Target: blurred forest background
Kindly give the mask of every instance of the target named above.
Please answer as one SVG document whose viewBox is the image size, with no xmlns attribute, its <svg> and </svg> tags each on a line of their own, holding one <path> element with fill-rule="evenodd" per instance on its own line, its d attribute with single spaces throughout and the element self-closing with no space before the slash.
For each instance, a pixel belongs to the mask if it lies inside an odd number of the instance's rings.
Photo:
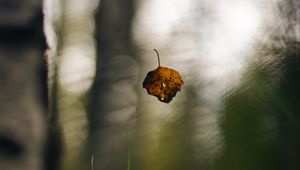
<svg viewBox="0 0 300 170">
<path fill-rule="evenodd" d="M 45 30 L 49 47 L 47 53 L 49 65 L 50 104 L 54 117 L 62 131 L 63 158 L 61 162 L 62 170 L 201 170 L 300 170 L 300 110 L 299 106 L 300 96 L 300 0 L 165 0 L 44 0 L 45 18 Z M 180 91 L 170 104 L 160 103 L 155 97 L 148 95 L 142 84 L 147 72 L 157 67 L 157 60 L 153 48 L 160 52 L 162 65 L 176 69 L 182 76 L 185 83 Z"/>
</svg>

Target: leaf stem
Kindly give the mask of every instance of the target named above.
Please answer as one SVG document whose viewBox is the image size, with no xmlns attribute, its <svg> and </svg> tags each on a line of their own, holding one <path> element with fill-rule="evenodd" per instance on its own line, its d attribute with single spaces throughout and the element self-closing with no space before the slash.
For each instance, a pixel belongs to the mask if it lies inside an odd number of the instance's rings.
<svg viewBox="0 0 300 170">
<path fill-rule="evenodd" d="M 161 66 L 160 63 L 160 57 L 158 52 L 155 48 L 154 50 L 156 53 L 158 58 L 158 62 L 159 68 Z"/>
</svg>

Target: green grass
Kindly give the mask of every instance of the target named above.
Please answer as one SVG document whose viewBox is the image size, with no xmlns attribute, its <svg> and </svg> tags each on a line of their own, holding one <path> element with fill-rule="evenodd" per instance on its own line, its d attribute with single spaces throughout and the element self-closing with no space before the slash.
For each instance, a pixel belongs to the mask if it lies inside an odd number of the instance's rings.
<svg viewBox="0 0 300 170">
<path fill-rule="evenodd" d="M 131 170 L 131 152 L 129 150 L 128 157 L 127 166 L 127 170 Z"/>
</svg>

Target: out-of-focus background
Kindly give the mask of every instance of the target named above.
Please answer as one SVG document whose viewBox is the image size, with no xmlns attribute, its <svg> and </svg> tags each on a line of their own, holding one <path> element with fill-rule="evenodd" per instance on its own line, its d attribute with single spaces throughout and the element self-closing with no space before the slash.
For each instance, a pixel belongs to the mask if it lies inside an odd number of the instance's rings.
<svg viewBox="0 0 300 170">
<path fill-rule="evenodd" d="M 44 0 L 45 30 L 50 48 L 47 52 L 49 64 L 49 85 L 56 87 L 51 93 L 56 97 L 52 104 L 62 130 L 64 154 L 61 161 L 63 170 L 109 170 L 133 169 L 138 170 L 214 170 L 265 170 L 272 169 L 293 170 L 300 169 L 299 159 L 300 151 L 300 111 L 298 104 L 300 93 L 300 53 L 299 49 L 300 21 L 300 1 L 294 0 L 128 0 Z M 141 85 L 147 73 L 159 66 L 153 48 L 160 52 L 161 65 L 175 69 L 180 73 L 185 83 L 175 98 L 168 105 L 147 94 Z"/>
</svg>

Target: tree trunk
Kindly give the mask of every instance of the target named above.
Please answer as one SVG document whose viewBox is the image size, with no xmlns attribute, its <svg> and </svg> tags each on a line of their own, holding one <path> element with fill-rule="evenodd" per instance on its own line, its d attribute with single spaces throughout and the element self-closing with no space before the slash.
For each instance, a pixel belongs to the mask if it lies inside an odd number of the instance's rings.
<svg viewBox="0 0 300 170">
<path fill-rule="evenodd" d="M 46 42 L 43 30 L 43 21 L 42 2 L 38 0 L 19 1 L 5 0 L 0 1 L 0 97 L 0 169 L 7 170 L 32 170 L 51 169 L 55 163 L 50 161 L 53 157 L 47 155 L 55 152 L 47 150 L 48 129 L 47 112 L 47 76 L 46 61 L 44 54 L 46 47 Z"/>
<path fill-rule="evenodd" d="M 130 118 L 134 113 L 134 101 L 133 97 L 135 93 L 130 82 L 137 77 L 137 66 L 136 62 L 133 58 L 133 49 L 131 39 L 131 26 L 134 9 L 134 1 L 130 0 L 102 0 L 99 5 L 96 17 L 96 31 L 97 53 L 97 69 L 95 81 L 91 91 L 90 113 L 89 117 L 90 121 L 90 153 L 94 158 L 94 169 L 125 169 L 127 166 L 127 161 L 130 149 L 130 145 L 132 137 L 132 128 L 133 122 Z"/>
</svg>

